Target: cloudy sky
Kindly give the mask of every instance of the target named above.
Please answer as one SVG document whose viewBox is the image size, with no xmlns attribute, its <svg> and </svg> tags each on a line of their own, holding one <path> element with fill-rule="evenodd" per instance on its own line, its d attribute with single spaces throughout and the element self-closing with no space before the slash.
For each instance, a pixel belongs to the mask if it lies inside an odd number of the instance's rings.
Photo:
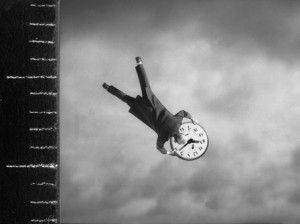
<svg viewBox="0 0 300 224">
<path fill-rule="evenodd" d="M 300 223 L 300 140 L 299 136 L 300 128 L 300 5 L 300 1 L 262 1 L 191 1 L 101 0 L 95 1 L 61 0 L 61 65 L 61 98 L 60 102 L 61 118 L 61 222 L 128 223 L 203 223 L 276 222 L 291 224 Z M 163 155 L 155 148 L 156 134 L 128 112 L 129 107 L 105 91 L 101 86 L 103 82 L 116 86 L 131 96 L 141 94 L 135 68 L 135 56 L 141 56 L 153 90 L 162 103 L 174 114 L 183 108 L 198 119 L 209 135 L 210 145 L 206 154 L 200 159 L 190 162 Z"/>
</svg>

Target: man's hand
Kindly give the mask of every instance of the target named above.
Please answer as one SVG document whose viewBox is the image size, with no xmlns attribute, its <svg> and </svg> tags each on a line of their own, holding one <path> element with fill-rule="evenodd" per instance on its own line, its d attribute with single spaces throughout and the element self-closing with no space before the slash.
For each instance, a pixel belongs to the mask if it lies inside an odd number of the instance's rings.
<svg viewBox="0 0 300 224">
<path fill-rule="evenodd" d="M 162 154 L 166 154 L 169 152 L 164 148 L 166 147 L 161 147 L 157 146 L 157 148 Z"/>
<path fill-rule="evenodd" d="M 196 119 L 192 117 L 191 116 L 191 120 L 193 124 L 198 124 L 199 126 L 199 121 Z"/>
<path fill-rule="evenodd" d="M 157 141 L 156 147 L 162 154 L 174 156 L 175 155 L 175 151 L 174 150 L 172 151 L 165 150 L 167 149 L 164 147 L 164 141 L 161 141 L 159 138 Z"/>
<path fill-rule="evenodd" d="M 167 151 L 167 154 L 171 156 L 175 156 L 175 151 Z"/>
<path fill-rule="evenodd" d="M 163 148 L 159 148 L 159 150 L 162 154 L 166 155 L 175 156 L 175 151 L 170 151 L 166 150 L 163 146 Z"/>
</svg>

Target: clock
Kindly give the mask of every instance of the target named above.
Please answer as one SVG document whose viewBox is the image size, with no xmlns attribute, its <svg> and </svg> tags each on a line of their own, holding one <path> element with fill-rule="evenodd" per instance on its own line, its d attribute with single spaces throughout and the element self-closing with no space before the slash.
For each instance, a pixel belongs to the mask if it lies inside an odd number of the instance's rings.
<svg viewBox="0 0 300 224">
<path fill-rule="evenodd" d="M 175 153 L 175 155 L 181 159 L 190 161 L 193 160 L 200 158 L 207 150 L 209 141 L 208 136 L 204 129 L 198 124 L 194 124 L 191 122 L 184 122 L 186 123 L 182 123 L 179 129 L 180 132 L 187 140 L 186 144 L 182 145 L 178 144 L 173 136 L 172 138 L 171 136 L 170 143 L 172 149 Z"/>
</svg>

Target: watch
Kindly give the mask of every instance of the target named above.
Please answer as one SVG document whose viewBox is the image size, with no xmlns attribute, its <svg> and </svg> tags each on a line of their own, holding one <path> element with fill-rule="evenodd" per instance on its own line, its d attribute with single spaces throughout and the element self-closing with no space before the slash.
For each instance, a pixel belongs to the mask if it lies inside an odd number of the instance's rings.
<svg viewBox="0 0 300 224">
<path fill-rule="evenodd" d="M 209 142 L 208 136 L 204 129 L 198 124 L 194 124 L 191 122 L 186 122 L 181 124 L 179 131 L 187 140 L 187 142 L 183 145 L 178 144 L 173 136 L 170 139 L 170 144 L 172 149 L 175 153 L 177 157 L 181 159 L 190 161 L 193 160 L 200 158 L 207 150 Z"/>
</svg>

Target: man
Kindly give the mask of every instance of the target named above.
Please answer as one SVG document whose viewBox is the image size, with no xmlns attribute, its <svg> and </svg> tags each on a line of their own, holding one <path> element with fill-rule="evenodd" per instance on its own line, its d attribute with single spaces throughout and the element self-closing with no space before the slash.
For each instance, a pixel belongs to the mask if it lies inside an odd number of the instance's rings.
<svg viewBox="0 0 300 224">
<path fill-rule="evenodd" d="M 113 86 L 110 86 L 105 83 L 104 82 L 103 86 L 106 90 L 120 99 L 126 103 L 130 106 L 129 112 L 146 124 L 158 134 L 157 142 L 156 146 L 159 151 L 163 154 L 174 155 L 174 151 L 170 152 L 165 149 L 164 145 L 166 141 L 168 141 L 172 135 L 179 144 L 186 144 L 186 139 L 179 131 L 180 126 L 183 119 L 185 117 L 192 120 L 193 123 L 198 123 L 198 121 L 191 116 L 188 112 L 182 110 L 175 115 L 171 114 L 162 104 L 154 94 L 151 89 L 147 76 L 145 72 L 141 58 L 137 56 L 136 60 L 138 64 L 136 68 L 142 92 L 142 97 L 138 95 L 136 98 L 131 97 L 127 95 Z"/>
</svg>

